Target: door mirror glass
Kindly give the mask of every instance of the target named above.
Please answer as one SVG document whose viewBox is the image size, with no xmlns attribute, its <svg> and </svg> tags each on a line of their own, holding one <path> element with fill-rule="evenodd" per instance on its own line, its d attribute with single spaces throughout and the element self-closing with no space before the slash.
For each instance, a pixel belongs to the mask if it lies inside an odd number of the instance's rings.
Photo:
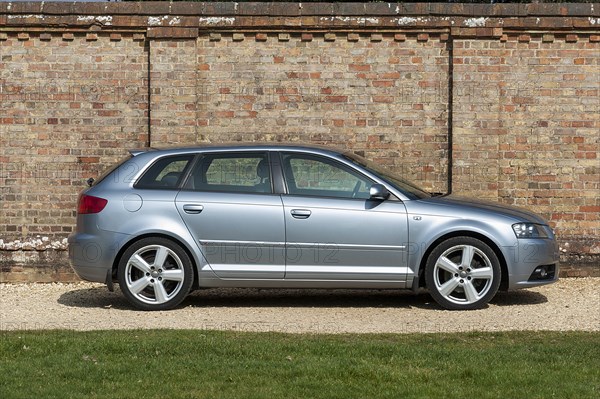
<svg viewBox="0 0 600 399">
<path fill-rule="evenodd" d="M 370 198 L 372 200 L 383 200 L 387 199 L 390 195 L 390 193 L 387 189 L 386 187 L 381 184 L 376 183 L 372 185 L 371 186 L 369 190 Z"/>
</svg>

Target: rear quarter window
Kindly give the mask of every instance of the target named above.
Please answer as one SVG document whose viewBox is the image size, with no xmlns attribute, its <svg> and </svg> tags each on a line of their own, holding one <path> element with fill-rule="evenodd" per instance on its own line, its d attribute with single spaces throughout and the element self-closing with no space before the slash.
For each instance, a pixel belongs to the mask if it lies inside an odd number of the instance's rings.
<svg viewBox="0 0 600 399">
<path fill-rule="evenodd" d="M 146 171 L 134 186 L 137 188 L 146 189 L 173 189 L 178 187 L 184 178 L 188 167 L 193 159 L 194 155 L 181 155 L 179 156 L 171 156 L 162 158 L 154 162 L 152 166 Z"/>
</svg>

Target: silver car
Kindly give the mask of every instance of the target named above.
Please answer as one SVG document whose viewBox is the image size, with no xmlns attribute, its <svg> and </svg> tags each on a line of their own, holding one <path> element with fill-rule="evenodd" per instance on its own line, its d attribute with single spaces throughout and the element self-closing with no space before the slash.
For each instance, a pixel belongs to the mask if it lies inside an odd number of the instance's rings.
<svg viewBox="0 0 600 399">
<path fill-rule="evenodd" d="M 115 282 L 134 307 L 146 310 L 162 310 L 176 307 L 194 289 L 215 287 L 413 289 L 426 288 L 441 307 L 448 309 L 474 309 L 486 306 L 499 289 L 512 290 L 556 282 L 558 275 L 558 247 L 552 230 L 544 219 L 528 211 L 495 203 L 428 193 L 388 171 L 352 153 L 323 148 L 283 145 L 239 145 L 140 151 L 132 151 L 129 157 L 89 184 L 79 197 L 76 231 L 69 238 L 69 254 L 73 269 L 82 279 L 106 283 L 111 291 Z"/>
</svg>

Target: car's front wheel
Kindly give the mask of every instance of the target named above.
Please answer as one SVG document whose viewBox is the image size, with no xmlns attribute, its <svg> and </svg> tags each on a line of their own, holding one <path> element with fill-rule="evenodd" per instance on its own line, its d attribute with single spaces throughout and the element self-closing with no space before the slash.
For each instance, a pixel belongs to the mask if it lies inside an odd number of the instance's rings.
<svg viewBox="0 0 600 399">
<path fill-rule="evenodd" d="M 120 260 L 118 267 L 118 279 L 121 290 L 130 303 L 141 310 L 164 310 L 171 309 L 180 304 L 190 291 L 193 280 L 192 263 L 187 253 L 177 244 L 170 240 L 160 237 L 149 237 L 136 242 L 126 250 Z"/>
<path fill-rule="evenodd" d="M 458 310 L 478 309 L 484 307 L 494 296 L 498 290 L 501 278 L 501 270 L 498 258 L 492 248 L 482 241 L 472 237 L 454 237 L 440 243 L 431 253 L 428 258 L 425 271 L 426 285 L 431 295 L 438 304 L 447 309 Z"/>
</svg>

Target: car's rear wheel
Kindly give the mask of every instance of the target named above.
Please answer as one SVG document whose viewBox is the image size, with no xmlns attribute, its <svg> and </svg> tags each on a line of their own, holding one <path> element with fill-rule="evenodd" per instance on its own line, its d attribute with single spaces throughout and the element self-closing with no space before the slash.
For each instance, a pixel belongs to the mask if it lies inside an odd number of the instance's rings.
<svg viewBox="0 0 600 399">
<path fill-rule="evenodd" d="M 492 248 L 482 241 L 472 237 L 454 237 L 440 243 L 431 253 L 428 258 L 425 271 L 426 285 L 431 295 L 438 304 L 447 309 L 458 310 L 478 309 L 484 307 L 494 296 L 498 290 L 501 278 L 501 270 L 498 258 Z"/>
<path fill-rule="evenodd" d="M 170 240 L 160 237 L 149 237 L 136 242 L 126 250 L 120 260 L 118 267 L 118 279 L 121 290 L 127 299 L 136 307 L 143 310 L 164 310 L 171 309 L 180 304 L 190 291 L 193 280 L 192 263 L 187 253 L 177 244 Z"/>
</svg>

